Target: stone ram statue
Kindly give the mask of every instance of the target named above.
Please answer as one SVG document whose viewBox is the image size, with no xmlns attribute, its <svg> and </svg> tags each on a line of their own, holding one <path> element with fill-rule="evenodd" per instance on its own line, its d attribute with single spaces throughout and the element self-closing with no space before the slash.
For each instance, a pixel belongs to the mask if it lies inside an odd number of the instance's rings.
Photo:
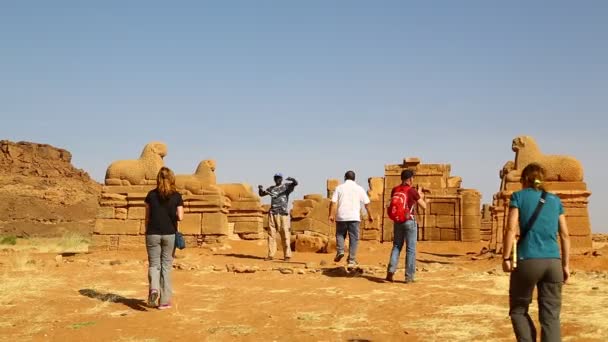
<svg viewBox="0 0 608 342">
<path fill-rule="evenodd" d="M 126 186 L 133 185 L 137 185 L 156 184 L 156 179 L 158 171 L 164 166 L 163 158 L 167 155 L 167 145 L 161 142 L 151 142 L 146 145 L 138 159 L 130 160 L 121 160 L 111 163 L 106 172 L 105 181 L 105 185 L 122 185 Z"/>
<path fill-rule="evenodd" d="M 513 139 L 512 146 L 512 150 L 516 153 L 515 160 L 512 170 L 508 170 L 512 165 L 504 165 L 503 172 L 508 171 L 506 176 L 508 181 L 519 181 L 522 171 L 529 163 L 536 162 L 542 165 L 546 171 L 546 181 L 556 181 L 579 182 L 583 181 L 583 168 L 580 162 L 576 159 L 570 156 L 558 155 L 544 155 L 540 150 L 537 144 L 533 138 L 529 136 L 520 136 Z"/>
</svg>

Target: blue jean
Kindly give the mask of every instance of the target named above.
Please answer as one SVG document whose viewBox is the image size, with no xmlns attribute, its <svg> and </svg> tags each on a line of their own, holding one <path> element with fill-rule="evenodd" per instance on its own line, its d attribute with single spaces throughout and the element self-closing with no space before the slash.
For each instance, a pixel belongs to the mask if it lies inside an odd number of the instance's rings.
<svg viewBox="0 0 608 342">
<path fill-rule="evenodd" d="M 405 242 L 407 244 L 405 256 L 406 270 L 406 279 L 412 281 L 414 280 L 416 267 L 416 256 L 417 230 L 417 224 L 415 220 L 409 220 L 403 223 L 394 223 L 394 227 L 393 246 L 388 267 L 388 272 L 395 273 L 397 268 L 399 256 Z"/>
<path fill-rule="evenodd" d="M 169 304 L 172 296 L 171 272 L 173 260 L 173 253 L 175 249 L 175 234 L 169 235 L 146 235 L 146 245 L 149 264 L 148 275 L 150 290 L 156 290 L 160 292 L 160 305 Z"/>
<path fill-rule="evenodd" d="M 359 235 L 359 229 L 360 221 L 337 221 L 336 224 L 336 234 L 337 254 L 344 254 L 344 248 L 347 232 L 349 237 L 349 250 L 348 263 L 352 264 L 356 263 L 356 254 L 358 245 Z"/>
</svg>

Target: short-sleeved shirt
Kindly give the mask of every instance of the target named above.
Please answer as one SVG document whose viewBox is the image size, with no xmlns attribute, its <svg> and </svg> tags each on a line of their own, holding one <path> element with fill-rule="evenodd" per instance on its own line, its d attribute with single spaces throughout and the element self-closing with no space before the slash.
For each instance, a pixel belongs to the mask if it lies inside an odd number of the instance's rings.
<svg viewBox="0 0 608 342">
<path fill-rule="evenodd" d="M 407 185 L 403 185 L 401 184 L 399 185 L 394 187 L 391 192 L 391 197 L 393 196 L 395 192 L 400 191 L 402 192 L 408 188 L 406 192 L 407 204 L 408 208 L 410 208 L 412 215 L 415 215 L 416 209 L 416 204 L 417 202 L 421 197 L 419 193 L 416 188 Z"/>
<path fill-rule="evenodd" d="M 541 209 L 539 214 L 533 226 L 529 228 L 527 234 L 524 230 L 527 223 L 533 214 L 541 198 L 542 192 L 531 188 L 527 188 L 512 194 L 510 202 L 510 208 L 519 208 L 519 225 L 521 230 L 520 236 L 526 235 L 518 244 L 518 259 L 560 258 L 560 254 L 557 239 L 557 235 L 559 227 L 559 216 L 563 214 L 564 210 L 560 198 L 552 194 L 547 194 L 545 203 Z"/>
<path fill-rule="evenodd" d="M 269 187 L 266 191 L 271 198 L 271 206 L 269 212 L 276 215 L 288 215 L 288 206 L 289 196 L 293 191 L 296 186 L 292 183 L 284 183 L 277 186 L 276 185 Z"/>
<path fill-rule="evenodd" d="M 170 195 L 168 199 L 162 199 L 157 189 L 154 189 L 148 193 L 145 199 L 145 203 L 148 204 L 148 223 L 146 229 L 146 235 L 168 235 L 175 234 L 177 230 L 177 208 L 184 205 L 182 197 L 179 193 L 175 192 Z"/>
<path fill-rule="evenodd" d="M 346 180 L 343 184 L 339 185 L 335 190 L 331 199 L 333 203 L 337 203 L 337 208 L 336 221 L 342 222 L 345 221 L 360 221 L 361 203 L 369 205 L 370 201 L 365 190 L 358 184 L 351 180 Z"/>
</svg>

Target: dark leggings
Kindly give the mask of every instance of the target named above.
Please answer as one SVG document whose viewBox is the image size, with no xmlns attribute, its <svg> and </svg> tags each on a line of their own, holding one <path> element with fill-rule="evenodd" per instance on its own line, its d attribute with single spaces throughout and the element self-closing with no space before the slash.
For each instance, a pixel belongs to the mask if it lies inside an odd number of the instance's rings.
<svg viewBox="0 0 608 342">
<path fill-rule="evenodd" d="M 527 311 L 532 300 L 535 285 L 538 290 L 539 319 L 541 327 L 541 341 L 546 342 L 561 341 L 560 327 L 561 294 L 563 279 L 561 259 L 530 259 L 518 261 L 519 265 L 511 274 L 509 290 L 510 304 L 510 315 L 517 341 L 536 341 L 536 330 L 533 322 Z"/>
</svg>

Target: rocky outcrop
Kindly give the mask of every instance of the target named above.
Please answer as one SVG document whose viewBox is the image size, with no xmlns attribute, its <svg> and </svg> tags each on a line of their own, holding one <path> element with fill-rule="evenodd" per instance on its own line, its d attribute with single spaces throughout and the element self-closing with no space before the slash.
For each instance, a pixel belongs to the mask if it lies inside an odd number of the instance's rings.
<svg viewBox="0 0 608 342">
<path fill-rule="evenodd" d="M 85 171 L 75 168 L 71 163 L 71 153 L 66 150 L 48 145 L 28 142 L 14 142 L 3 140 L 0 143 L 0 234 L 12 234 L 20 236 L 51 236 L 60 235 L 67 231 L 88 234 L 92 231 L 98 206 L 98 199 L 101 186 L 90 178 Z"/>
</svg>

